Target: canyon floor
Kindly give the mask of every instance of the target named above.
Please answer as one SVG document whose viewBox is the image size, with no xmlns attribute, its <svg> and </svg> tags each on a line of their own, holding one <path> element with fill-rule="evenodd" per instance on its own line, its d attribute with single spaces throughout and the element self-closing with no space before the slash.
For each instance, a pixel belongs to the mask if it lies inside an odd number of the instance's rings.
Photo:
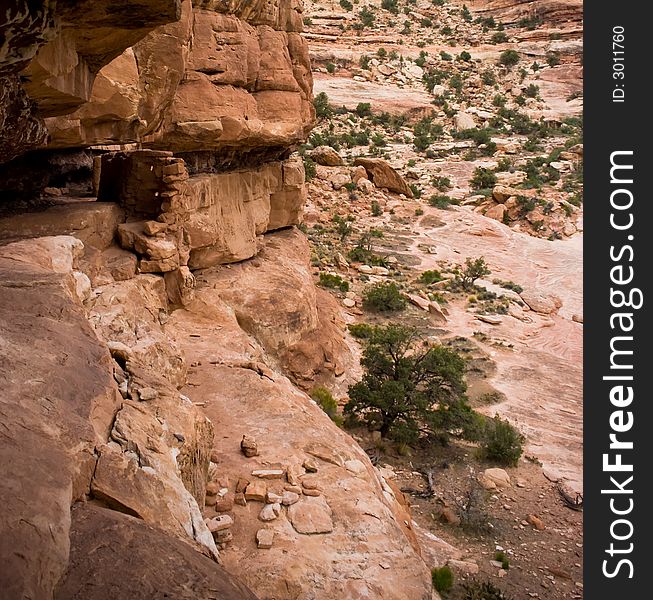
<svg viewBox="0 0 653 600">
<path fill-rule="evenodd" d="M 473 448 L 457 443 L 448 448 L 420 446 L 407 451 L 374 440 L 363 430 L 357 439 L 394 475 L 394 481 L 411 496 L 412 515 L 421 528 L 451 545 L 429 544 L 428 536 L 421 538 L 424 551 L 443 559 L 474 561 L 481 573 L 514 598 L 582 598 L 582 514 L 566 506 L 557 488 L 562 487 L 571 497 L 582 492 L 582 205 L 574 198 L 582 188 L 570 182 L 582 168 L 581 130 L 576 119 L 582 112 L 582 73 L 578 58 L 578 29 L 570 23 L 511 26 L 504 42 L 487 43 L 496 30 L 474 20 L 465 20 L 460 5 L 435 8 L 421 1 L 409 20 L 372 7 L 373 27 L 353 28 L 362 4 L 349 11 L 335 3 L 311 2 L 306 20 L 315 71 L 315 93 L 321 93 L 324 113 L 305 152 L 316 164 L 304 226 L 312 242 L 314 271 L 339 276 L 349 284 L 349 292 L 333 292 L 343 303 L 348 323 L 399 323 L 419 327 L 431 340 L 460 347 L 469 359 L 469 396 L 479 412 L 508 418 L 527 438 L 520 466 L 509 470 L 514 487 L 492 495 L 485 508 L 491 529 L 473 534 L 441 521 L 442 507 L 458 507 L 469 486 L 470 475 L 490 466 L 477 459 Z M 492 273 L 476 284 L 507 304 L 507 311 L 447 290 L 446 281 L 424 286 L 418 278 L 424 271 L 452 272 L 467 259 L 483 256 Z M 363 155 L 385 159 L 403 179 L 410 192 L 397 188 L 393 193 L 358 184 L 356 168 L 347 166 Z M 362 298 L 369 284 L 394 280 L 412 302 L 400 314 L 376 314 L 363 308 Z M 506 196 L 528 195 L 537 201 L 511 211 L 512 201 L 471 181 L 479 168 L 497 173 L 490 186 L 508 185 Z M 553 128 L 541 136 L 514 126 L 500 131 L 507 106 Z M 370 247 L 382 266 L 376 270 L 346 259 L 366 231 L 376 232 Z M 466 127 L 488 128 L 488 138 L 499 150 L 485 154 L 482 143 L 462 142 Z M 502 51 L 515 48 L 531 54 L 532 62 L 507 69 L 499 65 Z M 527 306 L 506 282 L 546 300 L 547 307 Z M 430 124 L 428 117 L 446 125 L 420 147 L 416 140 Z M 530 186 L 534 165 L 539 162 L 557 173 Z M 425 307 L 434 299 L 446 311 L 446 322 L 435 321 Z M 511 557 L 508 572 L 492 563 L 497 550 Z M 426 483 L 426 472 L 432 472 L 435 483 L 430 497 Z M 528 519 L 531 514 L 546 524 L 540 531 Z M 455 585 L 450 597 L 465 597 Z M 463 86 L 457 91 L 456 74 L 462 74 Z M 434 73 L 441 80 L 433 86 L 428 77 Z M 464 565 L 456 576 L 469 577 Z M 472 64 L 459 57 L 467 50 Z M 352 229 L 343 235 L 345 221 Z"/>
</svg>

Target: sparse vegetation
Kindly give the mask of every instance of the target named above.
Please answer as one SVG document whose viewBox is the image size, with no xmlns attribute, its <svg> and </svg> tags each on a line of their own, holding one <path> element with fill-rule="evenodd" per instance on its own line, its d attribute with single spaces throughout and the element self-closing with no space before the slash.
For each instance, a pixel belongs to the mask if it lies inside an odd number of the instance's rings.
<svg viewBox="0 0 653 600">
<path fill-rule="evenodd" d="M 442 594 L 447 594 L 453 586 L 454 580 L 454 576 L 452 570 L 446 565 L 440 568 L 436 567 L 432 568 L 431 573 L 433 586 L 436 591 Z"/>
<path fill-rule="evenodd" d="M 464 361 L 457 353 L 444 346 L 425 344 L 415 329 L 398 325 L 375 326 L 366 340 L 361 363 L 364 370 L 363 380 L 349 387 L 350 400 L 345 407 L 345 413 L 364 419 L 371 428 L 379 430 L 384 438 L 391 437 L 398 441 L 413 443 L 422 435 L 436 435 L 447 436 L 456 431 L 463 435 L 471 435 L 477 425 L 476 415 L 465 399 Z"/>
<path fill-rule="evenodd" d="M 513 426 L 507 421 L 496 416 L 492 419 L 486 419 L 485 425 L 481 442 L 481 453 L 484 458 L 488 460 L 495 461 L 504 466 L 516 466 L 522 454 L 525 440 L 524 436 Z"/>
<path fill-rule="evenodd" d="M 481 167 L 477 167 L 474 172 L 470 184 L 473 189 L 480 190 L 491 188 L 496 185 L 497 181 L 496 174 L 491 170 Z"/>
<path fill-rule="evenodd" d="M 481 582 L 477 580 L 472 580 L 467 582 L 463 583 L 463 587 L 464 593 L 463 600 L 512 600 L 507 596 L 491 582 Z"/>
<path fill-rule="evenodd" d="M 463 268 L 457 270 L 457 276 L 464 291 L 473 289 L 475 281 L 480 278 L 491 273 L 485 262 L 485 258 L 481 257 L 474 259 L 468 257 Z"/>
<path fill-rule="evenodd" d="M 366 289 L 363 294 L 363 307 L 368 310 L 376 312 L 397 312 L 405 309 L 406 305 L 406 300 L 394 282 L 383 282 L 371 286 Z"/>
<path fill-rule="evenodd" d="M 424 284 L 429 285 L 436 282 L 442 281 L 442 276 L 439 270 L 428 270 L 423 272 L 420 276 L 419 281 Z"/>
<path fill-rule="evenodd" d="M 347 292 L 349 289 L 349 283 L 345 280 L 343 280 L 341 276 L 336 274 L 321 272 L 319 275 L 319 285 L 323 287 L 333 289 L 337 289 L 343 292 Z"/>
<path fill-rule="evenodd" d="M 520 59 L 520 55 L 516 50 L 508 49 L 501 53 L 499 60 L 499 63 L 509 68 L 514 66 L 519 63 Z"/>
</svg>

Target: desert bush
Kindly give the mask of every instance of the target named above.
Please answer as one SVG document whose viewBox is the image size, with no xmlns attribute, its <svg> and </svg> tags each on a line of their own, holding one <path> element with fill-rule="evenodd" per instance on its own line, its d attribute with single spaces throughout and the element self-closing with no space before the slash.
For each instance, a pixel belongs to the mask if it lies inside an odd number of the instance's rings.
<svg viewBox="0 0 653 600">
<path fill-rule="evenodd" d="M 413 443 L 422 434 L 433 436 L 439 435 L 446 436 L 453 432 L 464 436 L 471 431 L 470 424 L 474 423 L 476 415 L 468 405 L 463 395 L 466 389 L 464 378 L 465 362 L 455 351 L 440 345 L 431 345 L 424 342 L 413 328 L 392 324 L 373 327 L 366 340 L 361 362 L 364 372 L 362 380 L 349 388 L 349 401 L 345 407 L 345 413 L 365 419 L 370 426 L 380 430 L 382 437 L 390 437 L 403 443 Z"/>
<path fill-rule="evenodd" d="M 436 270 L 428 270 L 423 272 L 420 276 L 419 281 L 424 284 L 428 285 L 442 280 L 443 279 L 440 271 Z"/>
<path fill-rule="evenodd" d="M 435 567 L 431 569 L 432 582 L 434 589 L 439 593 L 445 594 L 449 592 L 453 586 L 454 578 L 453 571 L 446 565 L 439 568 Z"/>
<path fill-rule="evenodd" d="M 366 289 L 363 294 L 363 305 L 366 309 L 377 312 L 395 312 L 403 310 L 406 306 L 406 301 L 395 282 L 381 282 Z"/>
<path fill-rule="evenodd" d="M 525 440 L 524 436 L 513 426 L 507 421 L 496 416 L 492 419 L 486 419 L 486 421 L 481 442 L 481 452 L 483 457 L 489 460 L 495 461 L 506 466 L 516 466 L 522 454 Z"/>
<path fill-rule="evenodd" d="M 473 189 L 478 190 L 491 188 L 495 186 L 497 182 L 496 174 L 491 170 L 481 167 L 477 167 L 474 172 L 470 184 Z"/>
<path fill-rule="evenodd" d="M 488 581 L 486 582 L 481 582 L 477 580 L 473 580 L 463 583 L 463 589 L 464 591 L 463 600 L 512 600 L 492 583 Z"/>
<path fill-rule="evenodd" d="M 343 280 L 341 276 L 323 272 L 319 273 L 319 285 L 326 288 L 334 289 L 338 289 L 342 292 L 347 292 L 349 289 L 349 283 L 345 280 Z"/>
<path fill-rule="evenodd" d="M 499 63 L 509 68 L 517 64 L 520 60 L 520 56 L 518 52 L 512 49 L 508 49 L 501 53 L 499 60 Z"/>
</svg>

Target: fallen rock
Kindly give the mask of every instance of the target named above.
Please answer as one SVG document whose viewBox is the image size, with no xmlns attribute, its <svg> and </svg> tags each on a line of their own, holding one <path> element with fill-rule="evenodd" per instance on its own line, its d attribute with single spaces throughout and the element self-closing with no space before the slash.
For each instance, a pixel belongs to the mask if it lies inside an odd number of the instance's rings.
<svg viewBox="0 0 653 600">
<path fill-rule="evenodd" d="M 319 165 L 334 167 L 344 165 L 344 161 L 336 150 L 329 146 L 319 146 L 309 152 L 309 157 Z"/>
<path fill-rule="evenodd" d="M 403 194 L 409 198 L 413 198 L 413 194 L 410 188 L 398 172 L 388 163 L 384 160 L 380 159 L 362 158 L 357 158 L 354 162 L 355 167 L 359 165 L 364 167 L 367 173 L 369 178 L 377 188 L 385 188 L 392 192 Z"/>
<path fill-rule="evenodd" d="M 478 320 L 494 325 L 498 325 L 502 323 L 502 318 L 495 315 L 487 315 L 479 314 L 475 316 Z"/>
<path fill-rule="evenodd" d="M 244 494 L 246 500 L 251 501 L 265 502 L 266 497 L 267 493 L 267 485 L 265 481 L 261 480 L 254 480 L 248 484 Z"/>
<path fill-rule="evenodd" d="M 259 519 L 266 522 L 274 520 L 278 518 L 280 514 L 281 510 L 281 505 L 278 503 L 271 504 L 266 504 L 261 510 L 259 514 Z"/>
<path fill-rule="evenodd" d="M 463 573 L 467 575 L 474 575 L 479 573 L 479 567 L 477 563 L 459 560 L 450 559 L 447 564 L 456 571 Z"/>
<path fill-rule="evenodd" d="M 421 309 L 425 311 L 429 311 L 431 302 L 427 299 L 415 294 L 406 293 L 405 296 L 410 302 Z"/>
<path fill-rule="evenodd" d="M 189 598 L 190 589 L 194 600 L 256 600 L 256 596 L 243 584 L 233 577 L 220 565 L 198 552 L 190 545 L 136 518 L 88 503 L 80 503 L 73 506 L 70 536 L 70 551 L 67 569 L 58 583 L 54 600 L 69 600 L 74 597 L 89 600 L 106 600 L 108 589 L 112 598 Z"/>
<path fill-rule="evenodd" d="M 274 538 L 274 531 L 270 529 L 265 528 L 257 531 L 256 536 L 257 547 L 260 549 L 268 549 L 272 547 Z"/>
<path fill-rule="evenodd" d="M 360 461 L 356 459 L 353 459 L 345 462 L 345 468 L 350 472 L 356 475 L 360 475 L 366 472 L 366 468 L 364 464 Z"/>
<path fill-rule="evenodd" d="M 324 498 L 316 498 L 314 499 L 306 499 L 289 507 L 288 512 L 288 517 L 295 530 L 301 534 L 313 534 L 330 533 L 334 527 L 332 519 L 332 511 Z"/>
<path fill-rule="evenodd" d="M 529 524 L 530 524 L 538 530 L 541 531 L 546 529 L 546 527 L 544 523 L 540 518 L 535 515 L 530 514 L 532 515 L 528 515 L 527 520 Z"/>
<path fill-rule="evenodd" d="M 555 314 L 562 305 L 562 301 L 556 296 L 552 294 L 547 294 L 535 291 L 525 290 L 520 295 L 521 298 L 526 305 L 532 310 L 541 314 Z"/>
<path fill-rule="evenodd" d="M 244 434 L 240 444 L 241 451 L 246 457 L 250 458 L 258 455 L 258 449 L 256 440 L 252 437 Z"/>
<path fill-rule="evenodd" d="M 454 126 L 457 131 L 462 131 L 476 128 L 476 124 L 473 117 L 469 114 L 461 111 L 456 114 L 454 118 Z"/>
<path fill-rule="evenodd" d="M 285 474 L 285 469 L 261 469 L 255 470 L 251 473 L 253 477 L 257 477 L 263 479 L 279 479 L 283 478 Z"/>
<path fill-rule="evenodd" d="M 442 310 L 439 304 L 435 301 L 430 301 L 428 306 L 428 310 L 436 322 L 443 323 L 447 323 L 447 318 Z"/>
<path fill-rule="evenodd" d="M 445 507 L 440 514 L 440 519 L 444 522 L 456 526 L 460 525 L 460 519 L 454 510 L 448 507 Z"/>
<path fill-rule="evenodd" d="M 299 494 L 291 491 L 285 490 L 281 498 L 281 504 L 285 506 L 290 506 L 298 502 L 300 498 Z"/>
<path fill-rule="evenodd" d="M 506 207 L 502 204 L 498 204 L 493 206 L 486 210 L 485 215 L 486 217 L 491 218 L 497 221 L 502 222 L 504 221 L 504 217 L 506 212 Z"/>
<path fill-rule="evenodd" d="M 506 488 L 511 487 L 511 482 L 510 477 L 504 469 L 498 468 L 488 468 L 478 477 L 479 481 L 484 488 L 487 489 Z"/>
<path fill-rule="evenodd" d="M 516 197 L 521 195 L 525 195 L 525 190 L 521 190 L 513 188 L 508 187 L 504 185 L 498 185 L 494 187 L 492 193 L 493 199 L 497 202 L 501 204 L 505 203 L 508 199 L 512 197 Z"/>
<path fill-rule="evenodd" d="M 226 530 L 232 527 L 234 522 L 232 517 L 228 515 L 219 515 L 221 516 L 214 517 L 205 521 L 208 528 L 211 533 L 214 534 L 220 531 Z"/>
</svg>

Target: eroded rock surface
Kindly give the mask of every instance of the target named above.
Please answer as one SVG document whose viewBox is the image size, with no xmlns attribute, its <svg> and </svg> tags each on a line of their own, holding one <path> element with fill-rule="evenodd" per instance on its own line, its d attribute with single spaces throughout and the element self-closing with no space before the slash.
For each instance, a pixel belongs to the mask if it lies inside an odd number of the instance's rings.
<svg viewBox="0 0 653 600">
<path fill-rule="evenodd" d="M 78 504 L 72 512 L 70 564 L 54 596 L 57 600 L 85 599 L 102 600 L 113 598 L 175 598 L 193 600 L 256 600 L 256 596 L 242 584 L 235 580 L 220 566 L 198 552 L 193 547 L 150 526 L 138 519 L 90 504 Z"/>
</svg>

